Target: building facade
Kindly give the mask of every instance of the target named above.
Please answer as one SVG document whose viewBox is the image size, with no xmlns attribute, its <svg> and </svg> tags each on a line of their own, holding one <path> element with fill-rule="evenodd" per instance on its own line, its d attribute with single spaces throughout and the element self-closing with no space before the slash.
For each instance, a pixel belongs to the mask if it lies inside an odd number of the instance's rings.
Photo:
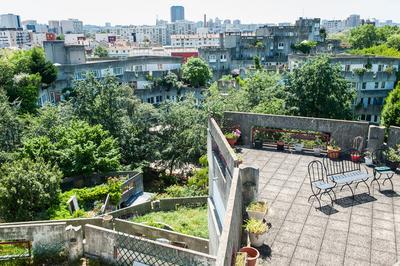
<svg viewBox="0 0 400 266">
<path fill-rule="evenodd" d="M 112 75 L 118 78 L 122 83 L 126 83 L 130 85 L 137 96 L 144 102 L 148 102 L 154 104 L 158 104 L 166 100 L 177 100 L 180 95 L 191 92 L 195 93 L 196 97 L 200 97 L 200 89 L 187 88 L 183 90 L 172 89 L 168 90 L 161 88 L 154 88 L 152 79 L 164 76 L 169 72 L 179 73 L 183 61 L 181 57 L 163 56 L 142 56 L 128 57 L 123 59 L 92 60 L 88 60 L 85 55 L 84 47 L 80 45 L 67 45 L 62 41 L 54 41 L 52 42 L 44 42 L 44 46 L 47 59 L 54 63 L 58 69 L 58 76 L 56 81 L 46 91 L 42 91 L 39 103 L 43 104 L 49 101 L 54 103 L 61 99 L 63 91 L 72 88 L 75 81 L 84 80 L 89 73 L 93 73 L 95 77 L 100 79 L 108 75 Z"/>
<path fill-rule="evenodd" d="M 400 65 L 400 58 L 395 58 L 371 56 L 337 55 L 330 58 L 332 64 L 338 64 L 341 68 L 343 77 L 350 83 L 352 88 L 356 91 L 356 97 L 353 105 L 354 115 L 361 120 L 373 123 L 379 123 L 381 119 L 381 113 L 384 102 L 390 91 L 394 89 L 397 79 L 397 75 Z M 293 69 L 298 67 L 311 57 L 296 55 L 291 55 L 289 58 L 289 69 Z"/>
<path fill-rule="evenodd" d="M 83 33 L 83 22 L 77 19 L 69 19 L 67 20 L 61 20 L 60 23 L 61 33 L 64 34 L 70 34 L 68 33 L 76 34 Z"/>
<path fill-rule="evenodd" d="M 194 34 L 190 35 L 172 35 L 171 38 L 171 46 L 174 47 L 192 47 L 196 48 L 205 47 L 217 47 L 219 46 L 220 38 L 218 34 Z"/>
<path fill-rule="evenodd" d="M 23 48 L 29 46 L 31 43 L 31 39 L 30 32 L 21 30 L 22 29 L 0 29 L 0 48 Z"/>
</svg>

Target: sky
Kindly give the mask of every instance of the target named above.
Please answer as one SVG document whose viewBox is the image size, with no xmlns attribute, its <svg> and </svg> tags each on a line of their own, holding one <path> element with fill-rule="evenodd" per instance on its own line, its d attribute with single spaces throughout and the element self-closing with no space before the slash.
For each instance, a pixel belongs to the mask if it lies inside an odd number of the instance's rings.
<svg viewBox="0 0 400 266">
<path fill-rule="evenodd" d="M 187 20 L 198 21 L 203 20 L 203 16 L 207 13 L 207 18 L 239 19 L 244 23 L 266 23 L 293 22 L 299 17 L 319 17 L 325 19 L 343 19 L 352 14 L 360 14 L 362 18 L 377 18 L 381 20 L 392 20 L 400 23 L 400 0 L 278 0 L 199 0 L 80 0 L 0 0 L 0 14 L 9 13 L 19 14 L 22 20 L 34 19 L 44 24 L 49 20 L 57 20 L 71 18 L 76 18 L 81 20 L 86 24 L 104 25 L 105 22 L 110 22 L 114 25 L 140 25 L 145 24 L 150 25 L 155 24 L 156 18 L 170 20 L 170 5 L 183 5 L 185 9 L 185 15 Z"/>
</svg>

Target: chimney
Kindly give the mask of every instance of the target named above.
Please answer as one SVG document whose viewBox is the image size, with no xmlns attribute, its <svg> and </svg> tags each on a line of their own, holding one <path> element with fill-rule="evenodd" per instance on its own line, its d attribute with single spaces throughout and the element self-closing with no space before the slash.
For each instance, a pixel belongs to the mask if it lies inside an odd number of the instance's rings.
<svg viewBox="0 0 400 266">
<path fill-rule="evenodd" d="M 206 14 L 204 14 L 204 18 L 203 27 L 205 27 L 206 29 L 207 25 L 207 19 Z"/>
</svg>

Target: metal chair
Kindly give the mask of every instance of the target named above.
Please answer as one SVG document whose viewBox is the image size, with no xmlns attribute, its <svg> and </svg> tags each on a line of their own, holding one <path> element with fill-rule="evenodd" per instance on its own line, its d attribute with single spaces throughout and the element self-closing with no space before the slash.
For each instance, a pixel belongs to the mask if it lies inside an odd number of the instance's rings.
<svg viewBox="0 0 400 266">
<path fill-rule="evenodd" d="M 314 196 L 318 201 L 320 210 L 321 208 L 321 199 L 324 194 L 326 194 L 330 197 L 332 206 L 335 198 L 336 201 L 336 196 L 334 191 L 332 189 L 336 186 L 333 184 L 328 182 L 324 168 L 324 167 L 321 161 L 317 161 L 312 161 L 308 166 L 308 174 L 310 179 L 310 183 L 312 194 L 308 199 L 308 203 Z M 331 195 L 330 192 L 332 192 L 334 197 L 334 200 Z"/>
<path fill-rule="evenodd" d="M 358 136 L 353 139 L 353 141 L 352 148 L 360 153 L 364 152 L 363 151 L 364 143 L 364 138 L 360 136 Z"/>
<path fill-rule="evenodd" d="M 390 184 L 391 182 L 392 191 L 394 187 L 391 179 L 392 179 L 395 173 L 386 163 L 387 162 L 386 149 L 376 149 L 372 154 L 373 166 L 372 164 L 373 170 L 373 180 L 372 180 L 370 185 L 372 186 L 372 185 L 375 180 L 378 185 L 379 189 L 380 192 L 382 190 L 381 189 L 379 181 L 382 176 L 383 178 L 383 185 L 385 185 L 385 182 L 389 180 Z"/>
</svg>

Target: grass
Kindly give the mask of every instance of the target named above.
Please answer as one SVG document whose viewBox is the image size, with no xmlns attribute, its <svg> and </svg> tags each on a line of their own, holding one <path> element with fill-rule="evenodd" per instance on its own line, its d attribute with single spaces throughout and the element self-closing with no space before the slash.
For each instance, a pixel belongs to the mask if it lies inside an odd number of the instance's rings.
<svg viewBox="0 0 400 266">
<path fill-rule="evenodd" d="M 166 224 L 173 228 L 175 232 L 204 238 L 208 239 L 208 221 L 207 208 L 205 205 L 204 207 L 192 208 L 180 208 L 176 211 L 160 212 L 154 212 L 147 214 L 143 216 L 133 218 L 132 221 L 138 223 L 146 223 L 152 226 L 161 227 L 163 226 L 157 226 L 157 223 L 161 223 Z"/>
<path fill-rule="evenodd" d="M 13 255 L 19 255 L 28 253 L 28 250 L 25 244 L 5 244 L 0 246 L 0 256 Z"/>
</svg>

